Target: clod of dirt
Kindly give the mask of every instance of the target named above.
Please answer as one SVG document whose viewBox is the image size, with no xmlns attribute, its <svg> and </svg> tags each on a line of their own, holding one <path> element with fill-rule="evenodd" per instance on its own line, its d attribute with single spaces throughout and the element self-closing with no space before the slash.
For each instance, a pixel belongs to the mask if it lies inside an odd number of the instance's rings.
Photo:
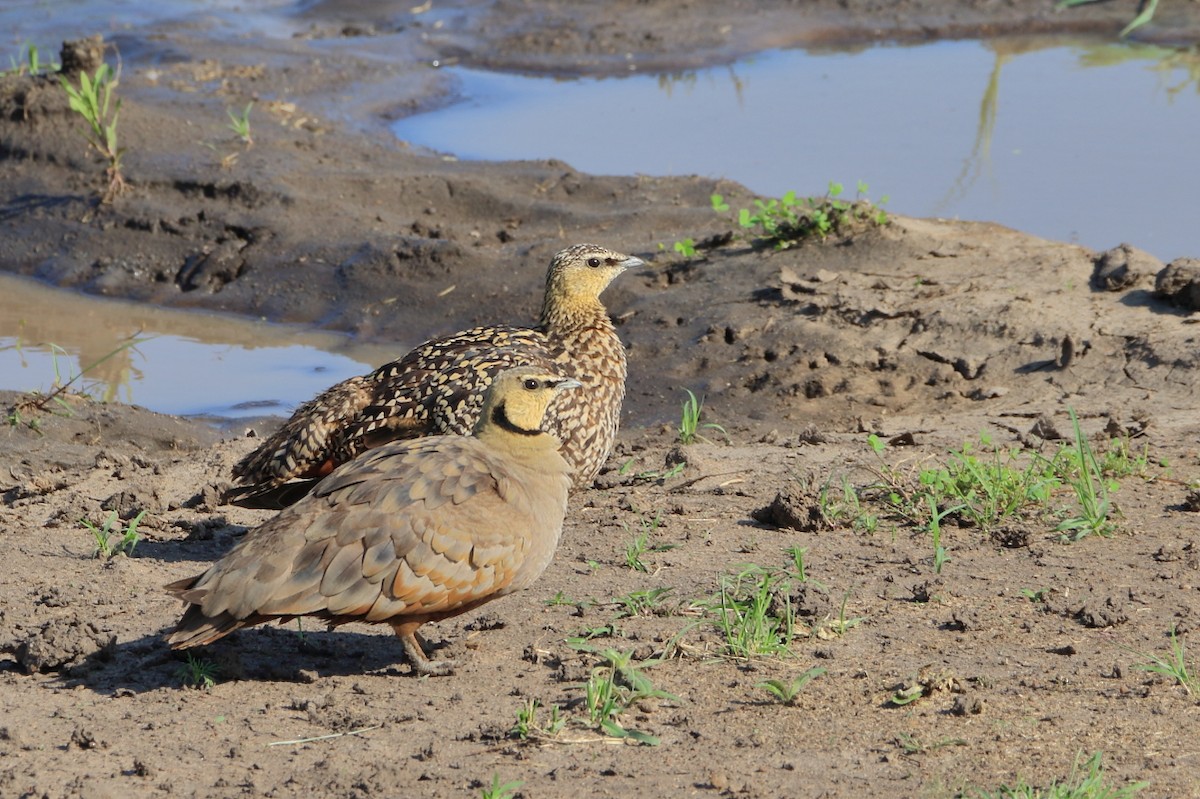
<svg viewBox="0 0 1200 799">
<path fill-rule="evenodd" d="M 1155 292 L 1169 303 L 1190 311 L 1200 310 L 1200 259 L 1190 258 L 1180 258 L 1173 261 L 1156 275 Z"/>
<path fill-rule="evenodd" d="M 1092 285 L 1099 290 L 1118 291 L 1131 287 L 1150 275 L 1158 273 L 1163 267 L 1162 262 L 1150 254 L 1127 243 L 1123 243 L 1103 253 L 1097 258 L 1092 278 Z"/>
<path fill-rule="evenodd" d="M 31 633 L 16 649 L 16 661 L 29 673 L 48 672 L 81 662 L 85 659 L 94 656 L 109 657 L 115 648 L 117 639 L 115 634 L 98 629 L 94 623 L 74 617 L 51 620 Z"/>
<path fill-rule="evenodd" d="M 1125 602 L 1117 596 L 1110 596 L 1103 599 L 1090 598 L 1072 614 L 1078 621 L 1090 628 L 1105 628 L 1115 626 L 1128 621 L 1129 617 L 1125 609 Z"/>
<path fill-rule="evenodd" d="M 1200 512 L 1200 490 L 1193 490 L 1187 491 L 1182 507 L 1185 510 L 1193 512 Z"/>
<path fill-rule="evenodd" d="M 951 709 L 951 713 L 956 716 L 977 715 L 982 714 L 984 706 L 983 702 L 977 697 L 962 695 L 956 697 Z"/>
<path fill-rule="evenodd" d="M 819 494 L 811 492 L 786 489 L 777 493 L 770 505 L 753 511 L 751 515 L 755 521 L 782 529 L 791 529 L 803 532 L 815 532 L 832 529 L 833 525 L 822 513 Z"/>
<path fill-rule="evenodd" d="M 1035 436 L 1044 440 L 1051 441 L 1064 440 L 1066 437 L 1058 430 L 1053 421 L 1049 416 L 1043 415 L 1038 417 L 1034 424 L 1030 429 L 1030 433 Z"/>
<path fill-rule="evenodd" d="M 103 62 L 103 57 L 105 46 L 103 38 L 99 33 L 88 38 L 63 42 L 60 53 L 60 71 L 63 76 L 72 77 L 82 72 L 93 73 Z"/>
</svg>

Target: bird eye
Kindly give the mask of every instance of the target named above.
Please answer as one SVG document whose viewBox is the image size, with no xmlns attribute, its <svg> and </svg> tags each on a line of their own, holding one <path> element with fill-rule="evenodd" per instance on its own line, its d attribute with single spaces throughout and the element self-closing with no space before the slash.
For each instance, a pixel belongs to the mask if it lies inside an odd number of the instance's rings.
<svg viewBox="0 0 1200 799">
<path fill-rule="evenodd" d="M 592 257 L 587 260 L 587 265 L 592 268 L 598 268 L 601 264 L 601 259 L 597 257 Z"/>
<path fill-rule="evenodd" d="M 523 387 L 527 390 L 534 390 L 538 388 L 538 381 L 532 378 L 526 378 L 523 383 Z"/>
</svg>

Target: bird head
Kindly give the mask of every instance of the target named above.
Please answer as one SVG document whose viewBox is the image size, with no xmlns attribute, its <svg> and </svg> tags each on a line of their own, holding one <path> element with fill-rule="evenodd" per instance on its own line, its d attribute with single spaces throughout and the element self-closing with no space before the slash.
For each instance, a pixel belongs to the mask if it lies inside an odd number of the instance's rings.
<svg viewBox="0 0 1200 799">
<path fill-rule="evenodd" d="M 499 373 L 490 385 L 477 431 L 494 426 L 509 433 L 527 436 L 542 435 L 540 428 L 545 412 L 552 401 L 561 391 L 580 388 L 582 384 L 574 379 L 536 367 L 525 366 L 512 368 Z"/>
<path fill-rule="evenodd" d="M 641 259 L 610 250 L 594 244 L 577 244 L 560 251 L 553 257 L 547 276 L 547 287 L 546 296 L 548 302 L 553 298 L 566 303 L 581 300 L 596 300 L 612 281 L 625 270 L 644 265 Z"/>
</svg>

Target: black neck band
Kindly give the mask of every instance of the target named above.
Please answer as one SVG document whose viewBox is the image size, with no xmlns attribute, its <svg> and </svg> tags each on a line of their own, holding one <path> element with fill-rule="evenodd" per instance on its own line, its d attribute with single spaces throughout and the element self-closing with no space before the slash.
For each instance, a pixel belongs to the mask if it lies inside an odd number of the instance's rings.
<svg viewBox="0 0 1200 799">
<path fill-rule="evenodd" d="M 542 433 L 541 429 L 528 430 L 517 426 L 510 420 L 506 413 L 504 404 L 500 403 L 493 408 L 490 420 L 500 428 L 508 432 L 525 436 L 536 436 Z"/>
</svg>

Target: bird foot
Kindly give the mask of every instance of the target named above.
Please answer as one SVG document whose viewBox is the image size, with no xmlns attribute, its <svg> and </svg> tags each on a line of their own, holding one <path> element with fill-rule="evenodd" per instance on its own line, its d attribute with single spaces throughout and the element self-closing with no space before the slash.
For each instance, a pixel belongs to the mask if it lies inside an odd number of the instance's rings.
<svg viewBox="0 0 1200 799">
<path fill-rule="evenodd" d="M 446 660 L 432 661 L 427 657 L 421 644 L 420 636 L 413 631 L 409 632 L 402 632 L 398 630 L 406 656 L 414 674 L 421 676 L 446 676 L 454 674 L 454 662 Z"/>
<path fill-rule="evenodd" d="M 414 673 L 420 676 L 449 676 L 455 674 L 455 666 L 454 662 L 446 660 L 433 661 L 426 659 L 409 661 Z"/>
</svg>

